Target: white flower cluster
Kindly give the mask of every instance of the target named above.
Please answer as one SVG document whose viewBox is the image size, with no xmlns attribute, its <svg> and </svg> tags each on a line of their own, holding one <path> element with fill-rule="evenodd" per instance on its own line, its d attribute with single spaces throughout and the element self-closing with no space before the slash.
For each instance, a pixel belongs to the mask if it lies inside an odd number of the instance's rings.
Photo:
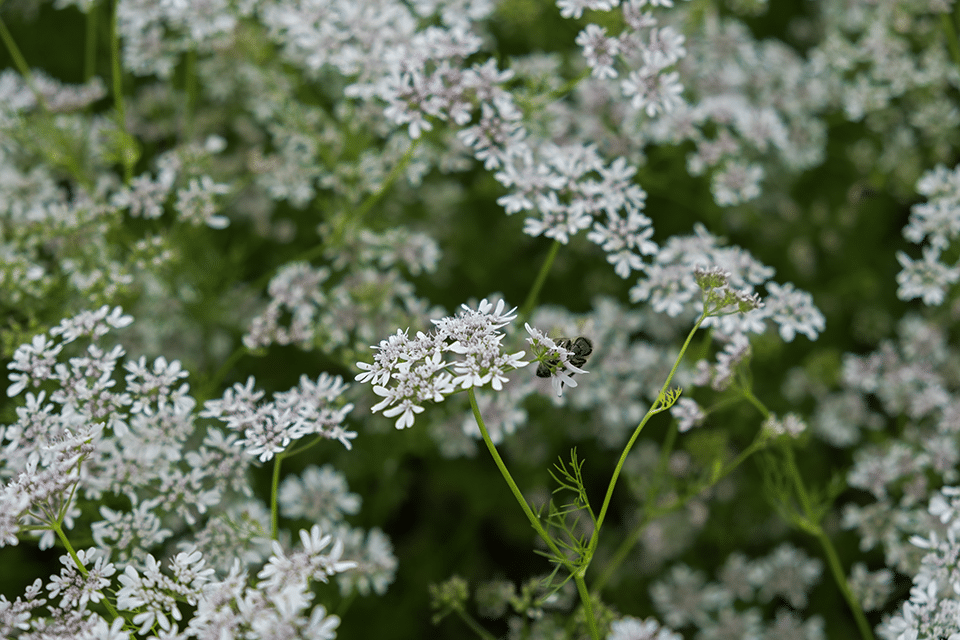
<svg viewBox="0 0 960 640">
<path fill-rule="evenodd" d="M 946 526 L 946 531 L 942 538 L 935 530 L 925 537 L 915 536 L 910 541 L 916 546 L 925 551 L 919 571 L 914 577 L 909 599 L 902 606 L 901 610 L 878 628 L 878 634 L 885 640 L 916 640 L 926 638 L 945 638 L 952 640 L 960 637 L 960 529 L 960 487 L 943 487 L 932 496 L 929 503 L 929 513 Z"/>
<path fill-rule="evenodd" d="M 778 325 L 781 338 L 789 342 L 800 332 L 814 341 L 825 326 L 825 318 L 813 303 L 810 294 L 796 289 L 792 283 L 782 285 L 769 281 L 775 270 L 762 264 L 740 247 L 721 247 L 721 241 L 698 224 L 692 236 L 672 236 L 644 270 L 644 274 L 630 291 L 632 302 L 649 301 L 655 310 L 673 317 L 681 316 L 694 317 L 703 311 L 701 289 L 696 277 L 697 269 L 718 268 L 726 275 L 730 289 L 746 299 L 753 295 L 754 287 L 764 285 L 767 292 L 763 304 L 746 313 L 726 313 L 707 318 L 703 326 L 713 326 L 718 334 L 728 340 L 739 334 L 764 332 L 767 319 Z"/>
<path fill-rule="evenodd" d="M 682 640 L 682 636 L 659 623 L 655 618 L 648 618 L 642 621 L 631 616 L 627 616 L 613 622 L 606 640 Z"/>
<path fill-rule="evenodd" d="M 897 276 L 898 297 L 904 300 L 920 298 L 925 305 L 938 306 L 944 302 L 951 287 L 960 280 L 960 262 L 947 259 L 943 255 L 960 235 L 960 164 L 951 170 L 941 164 L 924 174 L 917 183 L 917 191 L 928 198 L 927 202 L 912 205 L 908 223 L 903 230 L 904 237 L 917 245 L 923 245 L 922 259 L 914 260 L 902 251 L 896 253 L 902 269 Z"/>
<path fill-rule="evenodd" d="M 305 550 L 287 554 L 276 544 L 255 585 L 249 585 L 244 564 L 262 563 L 269 553 L 262 542 L 271 514 L 255 497 L 247 474 L 254 454 L 266 461 L 294 439 L 311 434 L 339 440 L 349 449 L 356 434 L 343 429 L 343 419 L 353 406 L 341 401 L 346 386 L 340 378 L 323 374 L 315 381 L 303 377 L 295 390 L 276 394 L 273 402 L 256 404 L 263 394 L 253 390 L 253 381 L 228 389 L 221 400 L 209 401 L 203 416 L 221 418 L 243 437 L 209 428 L 201 443 L 197 435 L 197 415 L 181 363 L 160 357 L 149 365 L 145 358 L 125 362 L 126 376 L 115 378 L 125 350 L 99 346 L 106 334 L 133 322 L 121 309 L 105 307 L 76 315 L 17 349 L 10 364 L 8 396 L 26 395 L 25 406 L 17 407 L 15 423 L 0 425 L 0 546 L 15 545 L 27 535 L 40 536 L 41 549 L 55 544 L 54 527 L 69 536 L 82 513 L 95 513 L 98 502 L 100 518 L 89 525 L 96 547 L 62 559 L 64 568 L 45 585 L 50 599 L 39 598 L 44 583 L 39 579 L 13 602 L 0 595 L 0 638 L 39 633 L 45 637 L 123 640 L 135 635 L 121 628 L 125 620 L 138 626 L 140 635 L 152 628 L 166 638 L 263 636 L 267 629 L 290 628 L 291 637 L 333 638 L 339 620 L 314 603 L 309 583 L 336 575 L 344 590 L 383 593 L 394 577 L 397 564 L 389 541 L 382 531 L 354 529 L 342 517 L 359 509 L 359 497 L 349 492 L 345 479 L 328 466 L 321 475 L 307 471 L 302 480 L 287 477 L 283 509 L 292 517 L 307 517 L 325 524 L 326 536 L 317 527 L 300 533 Z M 101 602 L 112 591 L 121 617 L 114 624 L 87 609 L 89 604 Z M 171 576 L 163 572 L 150 550 L 173 542 L 183 551 L 170 561 Z M 296 493 L 315 495 L 316 503 L 289 505 Z M 230 573 L 221 580 L 214 576 L 215 569 Z M 110 508 L 101 502 L 111 494 Z"/>
<path fill-rule="evenodd" d="M 824 640 L 823 619 L 815 615 L 804 621 L 798 614 L 808 603 L 808 592 L 819 582 L 823 569 L 822 562 L 790 544 L 785 543 L 772 550 L 769 555 L 751 560 L 738 552 L 730 555 L 719 572 L 717 582 L 708 582 L 704 574 L 685 565 L 676 565 L 651 587 L 650 592 L 660 619 L 673 629 L 698 628 L 697 637 L 726 638 L 805 638 L 809 640 Z M 778 608 L 775 621 L 764 620 L 759 607 L 781 599 L 791 606 Z"/>
<path fill-rule="evenodd" d="M 463 312 L 434 321 L 436 328 L 427 335 L 419 331 L 414 339 L 409 338 L 406 331 L 400 331 L 379 343 L 373 363 L 360 362 L 356 365 L 365 372 L 356 376 L 356 381 L 373 383 L 373 391 L 384 399 L 372 407 L 373 412 L 382 411 L 386 417 L 397 417 L 396 426 L 399 430 L 413 425 L 415 415 L 424 411 L 423 403 L 427 401 L 440 402 L 447 396 L 458 391 L 488 385 L 499 391 L 508 380 L 506 374 L 529 363 L 523 360 L 524 352 L 506 354 L 501 351 L 502 334 L 499 330 L 516 318 L 516 308 L 505 311 L 504 301 L 500 300 L 495 306 L 483 298 L 475 310 L 463 305 Z"/>
<path fill-rule="evenodd" d="M 617 69 L 617 59 L 621 60 L 621 66 L 630 71 L 620 82 L 620 88 L 624 96 L 630 99 L 631 106 L 651 118 L 663 113 L 669 113 L 683 104 L 682 93 L 683 87 L 679 80 L 679 73 L 670 69 L 686 55 L 685 37 L 670 26 L 660 26 L 653 13 L 641 11 L 646 3 L 642 0 L 627 0 L 622 7 L 623 20 L 627 28 L 616 37 L 607 36 L 606 28 L 590 23 L 576 38 L 593 76 L 602 79 L 616 79 L 623 73 Z M 557 0 L 563 17 L 580 18 L 584 8 L 608 11 L 620 4 L 619 0 L 586 3 L 581 0 Z"/>
<path fill-rule="evenodd" d="M 415 275 L 434 272 L 439 258 L 439 247 L 429 236 L 398 228 L 381 233 L 362 230 L 355 237 L 345 238 L 345 246 L 329 253 L 330 265 L 317 267 L 305 262 L 290 262 L 280 268 L 268 285 L 269 302 L 262 312 L 250 320 L 243 342 L 251 350 L 275 344 L 294 344 L 304 349 L 320 347 L 328 352 L 341 347 L 360 348 L 397 325 L 393 321 L 413 316 L 426 316 L 426 306 L 415 296 L 413 286 L 400 274 L 399 266 Z"/>
<path fill-rule="evenodd" d="M 224 421 L 229 429 L 239 432 L 243 437 L 235 443 L 252 456 L 257 456 L 261 462 L 267 461 L 287 448 L 290 443 L 313 433 L 324 438 L 339 440 L 348 450 L 357 434 L 344 428 L 343 423 L 346 416 L 353 408 L 353 404 L 341 404 L 340 399 L 347 387 L 340 376 L 332 377 L 324 373 L 313 382 L 303 374 L 296 388 L 275 395 L 273 402 L 259 403 L 265 393 L 254 389 L 254 378 L 250 377 L 245 385 L 238 383 L 225 391 L 222 399 L 207 401 L 200 416 L 216 418 Z"/>
</svg>

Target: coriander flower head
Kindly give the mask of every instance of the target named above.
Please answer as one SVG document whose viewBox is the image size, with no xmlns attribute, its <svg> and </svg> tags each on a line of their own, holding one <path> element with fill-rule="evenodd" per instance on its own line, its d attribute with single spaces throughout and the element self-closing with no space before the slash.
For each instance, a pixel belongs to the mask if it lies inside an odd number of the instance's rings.
<svg viewBox="0 0 960 640">
<path fill-rule="evenodd" d="M 484 298 L 475 310 L 466 305 L 455 315 L 432 321 L 436 327 L 429 333 L 418 332 L 414 338 L 409 338 L 408 331 L 399 331 L 372 348 L 377 350 L 373 363 L 360 362 L 356 365 L 363 371 L 355 377 L 358 382 L 372 382 L 374 392 L 383 399 L 371 408 L 373 412 L 382 411 L 386 417 L 397 417 L 396 426 L 399 430 L 413 425 L 415 415 L 424 412 L 424 401 L 441 402 L 445 397 L 460 390 L 489 385 L 499 392 L 507 380 L 506 373 L 527 365 L 523 351 L 510 354 L 502 353 L 501 342 L 504 335 L 499 330 L 516 318 L 516 307 L 506 311 L 502 300 L 495 305 Z"/>
</svg>

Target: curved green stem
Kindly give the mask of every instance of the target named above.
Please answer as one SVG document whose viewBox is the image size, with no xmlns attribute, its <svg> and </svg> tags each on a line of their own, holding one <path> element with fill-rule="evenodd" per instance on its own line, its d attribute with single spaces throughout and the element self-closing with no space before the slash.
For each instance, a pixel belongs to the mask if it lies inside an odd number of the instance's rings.
<svg viewBox="0 0 960 640">
<path fill-rule="evenodd" d="M 454 609 L 454 611 L 459 618 L 479 637 L 483 640 L 496 640 L 496 637 L 485 629 L 470 615 L 460 607 Z"/>
<path fill-rule="evenodd" d="M 614 489 L 627 457 L 643 428 L 652 416 L 664 409 L 661 403 L 694 335 L 708 315 L 704 312 L 689 333 L 680 351 L 670 372 L 661 388 L 656 400 L 636 428 L 622 453 L 609 483 L 606 493 L 589 546 L 591 552 L 595 549 L 598 542 L 599 532 L 610 504 Z"/>
<path fill-rule="evenodd" d="M 230 354 L 223 364 L 212 376 L 205 380 L 194 397 L 201 405 L 203 401 L 212 397 L 213 392 L 220 384 L 230 370 L 241 357 L 251 352 L 245 345 L 242 344 Z"/>
<path fill-rule="evenodd" d="M 44 97 L 36 87 L 30 69 L 4 21 L 0 17 L 0 37 L 8 51 L 17 69 L 23 78 L 27 86 L 34 95 L 39 105 L 43 112 L 49 112 L 49 106 Z"/>
<path fill-rule="evenodd" d="M 330 245 L 337 246 L 341 243 L 346 232 L 350 225 L 358 225 L 376 203 L 385 196 L 387 191 L 397 180 L 412 159 L 420 138 L 412 141 L 411 145 L 391 171 L 378 191 L 369 195 L 354 211 L 351 215 L 345 215 L 339 216 L 328 243 L 318 243 L 313 247 L 301 253 L 290 261 L 309 262 L 323 255 Z M 252 289 L 257 290 L 264 288 L 275 275 L 273 271 L 268 271 L 259 277 L 250 285 Z"/>
<path fill-rule="evenodd" d="M 594 581 L 591 591 L 597 593 L 602 590 L 625 560 L 632 549 L 639 541 L 643 531 L 651 521 L 681 508 L 690 500 L 708 488 L 714 486 L 736 469 L 752 455 L 765 447 L 770 441 L 761 428 L 753 442 L 731 462 L 721 469 L 715 471 L 708 480 L 696 486 L 667 505 L 656 508 L 645 508 L 640 522 L 621 543 L 609 560 L 598 578 Z M 668 433 L 661 455 L 661 461 L 656 474 L 657 478 L 663 477 L 665 464 L 678 430 L 674 427 Z M 653 503 L 653 489 L 647 497 L 647 504 Z"/>
<path fill-rule="evenodd" d="M 874 635 L 860 604 L 850 588 L 836 549 L 821 525 L 823 511 L 814 503 L 799 471 L 792 447 L 788 444 L 783 447 L 786 472 L 792 483 L 802 514 L 793 514 L 794 524 L 817 539 L 823 549 L 833 580 L 841 592 L 855 620 L 861 636 L 864 640 L 874 640 Z M 743 395 L 767 419 L 771 414 L 768 408 L 753 394 L 751 389 L 743 388 Z"/>
<path fill-rule="evenodd" d="M 573 577 L 577 585 L 588 626 L 593 640 L 601 640 L 593 612 L 591 597 L 585 583 L 584 577 L 589 561 L 589 554 L 581 565 L 577 566 L 566 558 L 545 530 L 529 506 L 505 465 L 490 437 L 477 404 L 474 388 L 468 388 L 468 394 L 475 419 L 484 441 L 500 472 L 534 529 L 550 550 L 556 561 L 562 563 Z"/>
<path fill-rule="evenodd" d="M 474 388 L 468 388 L 468 394 L 474 416 L 480 430 L 483 440 L 508 486 L 536 532 L 545 543 L 556 558 L 561 559 L 565 557 L 560 550 L 542 526 L 539 520 L 529 506 L 505 465 L 490 437 L 477 405 Z M 563 562 L 571 573 L 575 573 L 576 567 L 568 561 Z"/>
<path fill-rule="evenodd" d="M 849 586 L 837 553 L 830 539 L 822 529 L 818 527 L 816 537 L 824 550 L 830 570 L 835 582 L 840 589 L 854 617 L 861 636 L 864 640 L 874 640 L 873 632 L 859 602 Z"/>
<path fill-rule="evenodd" d="M 421 139 L 411 140 L 411 145 L 390 172 L 377 192 L 369 195 L 354 212 L 352 216 L 341 216 L 332 235 L 331 243 L 336 246 L 341 242 L 349 224 L 358 225 L 376 203 L 380 201 L 392 185 L 397 181 L 412 159 Z M 324 248 L 321 244 L 317 250 L 309 252 L 314 258 L 322 253 Z"/>
</svg>

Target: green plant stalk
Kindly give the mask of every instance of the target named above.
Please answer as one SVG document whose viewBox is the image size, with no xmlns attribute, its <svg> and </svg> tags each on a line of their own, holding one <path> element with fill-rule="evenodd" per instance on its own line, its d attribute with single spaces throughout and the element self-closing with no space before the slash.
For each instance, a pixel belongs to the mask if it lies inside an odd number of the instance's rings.
<svg viewBox="0 0 960 640">
<path fill-rule="evenodd" d="M 761 431 L 750 445 L 728 465 L 711 476 L 710 480 L 679 497 L 671 503 L 662 507 L 645 510 L 641 521 L 620 544 L 593 585 L 591 591 L 596 594 L 601 591 L 626 559 L 632 549 L 639 541 L 643 531 L 652 520 L 677 510 L 702 491 L 714 485 L 731 473 L 757 451 L 764 448 L 769 441 Z M 669 454 L 670 449 L 667 444 L 671 445 L 677 434 L 677 430 L 673 429 L 669 432 L 662 454 Z M 662 461 L 657 473 L 661 477 L 664 467 Z"/>
<path fill-rule="evenodd" d="M 226 377 L 226 376 L 239 359 L 251 351 L 241 343 L 230 355 L 223 364 L 211 377 L 204 381 L 195 395 L 198 403 L 202 404 L 204 400 L 211 398 L 214 391 Z"/>
<path fill-rule="evenodd" d="M 195 120 L 197 97 L 198 92 L 197 87 L 197 73 L 196 69 L 197 61 L 197 54 L 195 48 L 191 48 L 186 54 L 184 76 L 184 88 L 186 95 L 186 99 L 184 119 L 184 127 L 186 138 L 192 140 L 195 130 Z"/>
<path fill-rule="evenodd" d="M 649 522 L 647 508 L 640 522 L 621 543 L 609 561 L 602 570 L 600 576 L 594 581 L 591 593 L 599 593 L 626 559 L 631 550 L 639 541 L 643 531 Z M 667 436 L 662 445 L 657 470 L 654 477 L 654 481 L 660 478 L 665 471 L 679 430 L 675 426 L 668 430 Z M 654 484 L 647 493 L 645 507 L 651 503 L 659 486 Z"/>
<path fill-rule="evenodd" d="M 960 44 L 958 41 L 957 32 L 953 20 L 950 15 L 945 13 L 941 15 L 941 24 L 951 56 L 956 67 L 960 70 Z"/>
<path fill-rule="evenodd" d="M 544 529 L 526 501 L 499 454 L 488 433 L 477 403 L 474 388 L 468 388 L 468 394 L 475 419 L 484 441 L 500 472 L 534 529 L 550 550 L 555 558 L 563 564 L 573 577 L 578 587 L 591 635 L 594 640 L 600 640 L 599 632 L 597 628 L 592 608 L 592 602 L 584 581 L 585 572 L 589 563 L 588 559 L 579 566 L 566 559 L 556 544 Z"/>
<path fill-rule="evenodd" d="M 807 489 L 797 466 L 792 447 L 788 445 L 783 446 L 787 469 L 804 515 L 797 520 L 797 525 L 802 529 L 817 539 L 824 551 L 832 577 L 847 603 L 854 617 L 861 636 L 865 640 L 874 640 L 874 635 L 859 602 L 851 591 L 834 545 L 823 529 Z M 771 414 L 768 408 L 753 394 L 751 389 L 743 388 L 744 397 L 761 413 L 765 421 Z"/>
<path fill-rule="evenodd" d="M 573 576 L 580 596 L 582 605 L 584 609 L 584 614 L 591 637 L 595 640 L 600 640 L 600 636 L 592 606 L 592 600 L 590 592 L 585 583 L 585 574 L 589 564 L 589 557 L 581 568 L 576 571 Z"/>
<path fill-rule="evenodd" d="M 708 315 L 705 309 L 689 333 L 680 351 L 670 372 L 661 388 L 656 400 L 636 428 L 624 449 L 613 473 L 588 547 L 590 557 L 598 544 L 599 533 L 611 501 L 614 489 L 627 457 L 643 428 L 652 416 L 663 410 L 661 403 L 694 335 Z"/>
<path fill-rule="evenodd" d="M 524 303 L 521 308 L 519 315 L 519 321 L 524 322 L 530 317 L 540 292 L 559 250 L 561 243 L 555 240 L 550 249 L 541 267 Z"/>
<path fill-rule="evenodd" d="M 278 490 L 282 460 L 284 456 L 283 452 L 279 452 L 274 458 L 273 469 L 271 483 L 270 509 L 271 513 L 271 540 L 278 540 Z"/>
<path fill-rule="evenodd" d="M 96 62 L 96 45 L 97 23 L 97 5 L 91 5 L 90 9 L 86 15 L 85 45 L 84 66 L 84 81 L 88 82 L 94 78 Z"/>
<path fill-rule="evenodd" d="M 117 125 L 120 131 L 129 136 L 126 129 L 125 106 L 123 95 L 122 70 L 120 60 L 120 45 L 117 28 L 119 0 L 115 0 L 110 23 L 110 30 L 112 82 L 117 121 Z M 124 150 L 122 154 L 122 161 L 124 173 L 124 183 L 129 184 L 133 176 L 133 160 L 131 155 Z"/>
<path fill-rule="evenodd" d="M 861 637 L 865 640 L 874 640 L 874 636 L 859 602 L 850 589 L 843 569 L 833 543 L 824 531 L 814 510 L 807 490 L 804 485 L 791 448 L 786 445 L 786 458 L 789 475 L 793 481 L 797 495 L 805 514 L 805 518 L 801 524 L 805 530 L 816 538 L 823 548 L 833 578 L 844 597 L 856 621 Z"/>
<path fill-rule="evenodd" d="M 344 215 L 340 217 L 331 241 L 334 246 L 338 246 L 342 240 L 348 225 L 352 223 L 356 226 L 377 203 L 384 197 L 388 189 L 397 181 L 412 159 L 421 138 L 411 140 L 410 146 L 388 175 L 380 189 L 375 193 L 369 195 L 360 205 L 351 216 Z M 309 253 L 307 259 L 321 255 L 327 247 L 320 245 Z"/>
<path fill-rule="evenodd" d="M 495 636 L 482 627 L 473 617 L 467 614 L 462 608 L 458 607 L 453 610 L 461 620 L 479 637 L 483 640 L 496 640 Z"/>
<path fill-rule="evenodd" d="M 824 551 L 833 577 L 839 587 L 853 614 L 861 636 L 865 640 L 874 640 L 873 632 L 857 599 L 850 589 L 837 553 L 830 539 L 819 526 L 816 536 Z"/>
<path fill-rule="evenodd" d="M 330 245 L 338 246 L 342 241 L 348 226 L 351 222 L 356 226 L 373 207 L 379 201 L 385 196 L 387 190 L 395 183 L 412 159 L 420 139 L 412 140 L 411 145 L 385 180 L 381 188 L 375 193 L 370 194 L 357 208 L 352 216 L 344 215 L 339 216 L 329 244 L 323 243 L 318 243 L 313 247 L 297 256 L 293 261 L 309 262 L 323 255 Z M 274 272 L 267 272 L 252 283 L 251 287 L 256 290 L 264 288 L 274 276 Z M 249 352 L 244 348 L 240 348 L 237 357 Z"/>
<path fill-rule="evenodd" d="M 60 522 L 52 521 L 52 528 L 72 559 L 79 572 L 84 576 L 87 576 L 89 572 L 80 560 L 79 557 L 62 529 Z M 111 621 L 121 616 L 108 597 L 103 597 L 101 601 L 111 615 Z"/>
<path fill-rule="evenodd" d="M 537 533 L 558 559 L 564 557 L 555 543 L 541 525 L 537 516 L 533 513 L 505 465 L 490 437 L 477 404 L 474 390 L 471 386 L 468 390 L 468 394 L 475 419 L 481 432 L 483 440 L 508 486 L 530 522 Z M 564 564 L 572 574 L 576 571 L 576 567 L 568 561 Z"/>
<path fill-rule="evenodd" d="M 43 112 L 49 113 L 49 107 L 44 97 L 39 91 L 34 83 L 32 74 L 28 65 L 6 25 L 4 21 L 0 17 L 0 37 L 8 51 L 17 69 L 23 78 L 28 87 L 34 95 Z"/>
</svg>

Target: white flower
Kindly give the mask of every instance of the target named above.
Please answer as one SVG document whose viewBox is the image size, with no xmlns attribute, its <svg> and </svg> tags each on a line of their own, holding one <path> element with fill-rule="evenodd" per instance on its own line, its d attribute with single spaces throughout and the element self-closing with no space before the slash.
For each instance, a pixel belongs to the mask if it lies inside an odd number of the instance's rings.
<svg viewBox="0 0 960 640">
<path fill-rule="evenodd" d="M 903 268 L 896 278 L 898 286 L 897 296 L 904 301 L 920 297 L 925 305 L 938 306 L 944 301 L 945 293 L 948 287 L 960 280 L 960 267 L 955 265 L 951 267 L 940 262 L 940 252 L 932 247 L 924 247 L 922 260 L 914 261 L 903 252 L 897 252 L 897 258 Z"/>
<path fill-rule="evenodd" d="M 489 385 L 499 392 L 508 380 L 505 374 L 528 364 L 523 358 L 525 352 L 503 353 L 501 347 L 503 335 L 499 330 L 516 318 L 516 308 L 508 309 L 502 299 L 495 305 L 484 298 L 475 310 L 465 305 L 457 315 L 434 320 L 435 329 L 428 334 L 420 332 L 411 341 L 405 331 L 399 331 L 375 347 L 379 352 L 372 363 L 357 363 L 362 372 L 356 376 L 356 381 L 373 383 L 373 391 L 383 399 L 372 407 L 372 412 L 383 411 L 384 416 L 397 418 L 396 429 L 412 426 L 416 415 L 424 411 L 423 403 L 427 401 L 440 402 L 454 391 Z"/>
</svg>

